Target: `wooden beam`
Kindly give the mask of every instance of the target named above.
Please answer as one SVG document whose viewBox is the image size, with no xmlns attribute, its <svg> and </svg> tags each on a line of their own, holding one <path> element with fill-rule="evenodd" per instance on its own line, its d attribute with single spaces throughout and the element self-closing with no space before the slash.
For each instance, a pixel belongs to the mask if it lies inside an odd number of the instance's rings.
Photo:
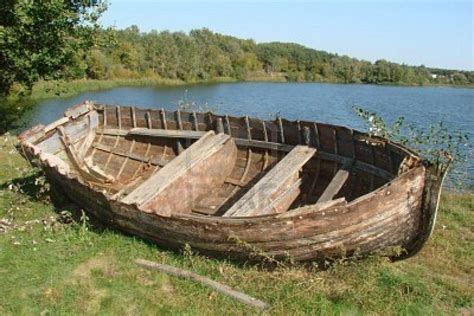
<svg viewBox="0 0 474 316">
<path fill-rule="evenodd" d="M 205 135 L 156 173 L 143 182 L 121 201 L 127 204 L 137 204 L 142 210 L 166 216 L 177 213 L 190 212 L 195 199 L 204 194 L 208 193 L 209 188 L 223 183 L 225 178 L 230 174 L 235 163 L 237 149 L 231 138 L 225 134 L 216 134 L 211 130 Z M 212 162 L 207 159 L 213 156 Z"/>
<path fill-rule="evenodd" d="M 147 269 L 151 269 L 158 270 L 164 273 L 178 277 L 192 280 L 198 282 L 215 290 L 221 293 L 237 300 L 247 305 L 263 310 L 269 309 L 271 306 L 264 302 L 254 298 L 244 293 L 235 290 L 225 285 L 219 283 L 210 279 L 186 270 L 181 269 L 171 266 L 157 263 L 141 259 L 136 259 L 135 262 L 139 265 Z"/>
<path fill-rule="evenodd" d="M 354 163 L 354 159 L 345 163 L 337 172 L 323 193 L 319 198 L 317 202 L 319 203 L 328 201 L 333 200 L 334 196 L 336 196 L 347 180 L 350 174 L 350 172 Z"/>
<path fill-rule="evenodd" d="M 168 161 L 164 161 L 160 159 L 151 159 L 145 156 L 140 155 L 122 151 L 117 149 L 114 149 L 113 147 L 101 144 L 94 144 L 93 147 L 98 150 L 124 157 L 134 160 L 143 162 L 148 163 L 162 167 L 168 163 Z"/>
<path fill-rule="evenodd" d="M 285 144 L 255 140 L 244 139 L 240 138 L 236 138 L 235 141 L 238 146 L 247 147 L 252 147 L 265 149 L 272 150 L 290 152 L 294 147 L 295 146 Z"/>
<path fill-rule="evenodd" d="M 207 133 L 205 131 L 201 131 L 179 130 L 171 130 L 155 129 L 137 128 L 135 129 L 131 129 L 128 133 L 128 135 L 134 135 L 151 136 L 156 137 L 175 138 L 179 138 L 198 139 Z"/>
<path fill-rule="evenodd" d="M 261 179 L 238 201 L 222 216 L 225 217 L 241 217 L 262 215 L 276 213 L 280 213 L 286 211 L 299 194 L 299 180 L 300 182 L 299 172 L 303 165 L 314 156 L 316 149 L 305 146 L 295 146 L 293 150 L 288 154 Z"/>
</svg>

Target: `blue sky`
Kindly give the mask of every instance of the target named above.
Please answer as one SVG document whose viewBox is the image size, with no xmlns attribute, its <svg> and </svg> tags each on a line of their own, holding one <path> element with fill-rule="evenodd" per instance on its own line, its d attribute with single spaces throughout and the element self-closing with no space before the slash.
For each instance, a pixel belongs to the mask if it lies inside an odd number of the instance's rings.
<svg viewBox="0 0 474 316">
<path fill-rule="evenodd" d="M 143 31 L 156 30 L 187 31 L 197 28 L 207 27 L 213 31 L 242 38 L 251 38 L 259 42 L 278 41 L 299 43 L 309 47 L 367 60 L 385 59 L 401 63 L 453 69 L 474 70 L 474 8 L 473 1 L 442 0 L 422 1 L 337 1 L 264 1 L 191 1 L 109 0 L 109 8 L 102 18 L 103 25 L 122 28 L 135 24 Z"/>
</svg>

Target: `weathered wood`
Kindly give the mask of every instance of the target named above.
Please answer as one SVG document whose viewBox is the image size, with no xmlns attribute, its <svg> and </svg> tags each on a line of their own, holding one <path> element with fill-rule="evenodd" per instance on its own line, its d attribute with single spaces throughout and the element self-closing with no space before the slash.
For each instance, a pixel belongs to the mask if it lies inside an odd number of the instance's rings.
<svg viewBox="0 0 474 316">
<path fill-rule="evenodd" d="M 68 117 L 63 117 L 51 123 L 44 127 L 44 133 L 47 133 L 52 130 L 57 128 L 58 126 L 63 125 L 68 122 L 70 118 Z"/>
<path fill-rule="evenodd" d="M 235 138 L 235 141 L 238 146 L 247 147 L 251 147 L 264 149 L 280 151 L 288 152 L 292 150 L 295 146 L 290 145 L 271 142 L 268 142 L 256 140 L 251 140 L 240 138 Z"/>
<path fill-rule="evenodd" d="M 217 120 L 217 132 L 220 133 L 224 133 L 224 127 L 222 118 L 219 117 Z"/>
<path fill-rule="evenodd" d="M 346 199 L 342 197 L 338 199 L 326 201 L 327 202 L 321 202 L 292 210 L 289 211 L 285 213 L 279 214 L 278 213 L 277 218 L 289 218 L 297 216 L 301 216 L 321 211 L 322 210 L 327 209 L 334 206 L 344 205 L 344 207 L 347 203 Z"/>
<path fill-rule="evenodd" d="M 137 204 L 142 210 L 162 215 L 169 216 L 174 213 L 190 212 L 194 199 L 208 190 L 213 185 L 222 184 L 231 171 L 236 158 L 236 148 L 232 140 L 228 135 L 222 134 L 215 135 L 214 131 L 209 131 L 201 138 L 168 164 L 144 182 L 121 201 L 127 204 Z"/>
<path fill-rule="evenodd" d="M 75 120 L 70 121 L 68 124 L 58 125 L 58 127 L 62 127 L 67 135 L 70 142 L 75 145 L 79 142 L 84 140 L 84 138 L 89 134 L 91 123 L 94 127 L 98 125 L 98 114 L 95 112 L 90 112 L 87 116 L 83 116 Z M 52 130 L 47 137 L 38 143 L 37 145 L 42 151 L 54 154 L 63 149 L 63 146 L 58 134 L 58 133 Z M 39 133 L 43 134 L 43 130 Z M 91 120 L 89 122 L 89 115 Z"/>
<path fill-rule="evenodd" d="M 293 200 L 278 201 L 279 203 L 274 203 L 286 190 L 299 180 L 299 170 L 307 161 L 313 157 L 316 151 L 314 148 L 310 148 L 306 146 L 297 146 L 288 154 L 261 179 L 238 201 L 229 209 L 225 212 L 224 217 L 240 217 L 270 214 L 276 209 L 280 212 L 286 211 L 296 197 L 292 196 Z M 271 208 L 267 208 L 270 204 Z"/>
<path fill-rule="evenodd" d="M 339 148 L 338 143 L 337 130 L 333 128 L 331 128 L 332 133 L 331 134 L 333 138 L 332 141 L 333 141 L 334 149 L 334 154 L 339 156 Z M 338 164 L 336 161 L 333 166 L 334 166 L 333 173 L 335 175 L 338 169 Z"/>
<path fill-rule="evenodd" d="M 320 139 L 319 130 L 317 124 L 318 123 L 313 123 L 313 128 L 315 135 L 314 137 L 315 147 L 319 149 L 321 145 L 320 144 Z"/>
<path fill-rule="evenodd" d="M 296 122 L 298 131 L 298 142 L 299 144 L 303 144 L 302 131 L 301 123 L 298 119 Z M 307 145 L 309 144 L 304 144 Z"/>
<path fill-rule="evenodd" d="M 139 128 L 135 128 L 128 131 L 127 135 L 134 135 L 147 136 L 156 137 L 173 138 L 194 139 L 198 139 L 207 133 L 204 131 L 178 130 L 153 129 Z"/>
<path fill-rule="evenodd" d="M 248 184 L 246 183 L 248 182 L 246 182 L 239 180 L 228 177 L 229 178 L 226 178 L 224 182 L 227 183 L 231 184 L 236 186 L 243 187 Z"/>
<path fill-rule="evenodd" d="M 181 116 L 181 113 L 179 109 L 175 112 L 176 114 L 177 124 L 179 129 L 182 130 L 183 128 Z"/>
<path fill-rule="evenodd" d="M 310 145 L 311 141 L 310 131 L 309 127 L 305 126 L 302 131 L 303 135 L 303 143 L 308 146 Z"/>
<path fill-rule="evenodd" d="M 87 115 L 88 126 L 88 130 L 87 134 L 84 138 L 78 150 L 78 158 L 82 160 L 84 159 L 88 150 L 92 144 L 95 138 L 95 131 L 97 127 L 98 123 L 98 119 L 97 114 L 96 112 L 92 112 Z M 94 120 L 92 114 L 95 114 L 95 118 Z"/>
<path fill-rule="evenodd" d="M 263 171 L 267 168 L 268 164 L 268 152 L 266 149 L 264 155 L 263 159 L 262 170 Z M 268 138 L 267 130 L 265 121 L 262 120 L 262 124 L 264 137 L 264 141 L 267 142 L 268 142 L 269 139 Z"/>
<path fill-rule="evenodd" d="M 199 125 L 196 112 L 194 110 L 192 113 L 193 121 L 193 123 L 195 131 L 199 131 Z"/>
<path fill-rule="evenodd" d="M 133 152 L 135 145 L 135 140 L 132 140 L 132 143 L 129 150 L 127 155 L 123 161 L 118 173 L 117 174 L 115 178 L 120 178 L 120 177 L 125 169 L 125 168 L 130 157 L 129 156 L 133 154 Z"/>
<path fill-rule="evenodd" d="M 152 121 L 151 119 L 151 115 L 148 110 L 145 115 L 147 126 L 148 129 L 152 129 L 153 127 Z"/>
<path fill-rule="evenodd" d="M 102 111 L 103 119 L 102 129 L 106 129 L 107 123 L 107 112 L 106 107 L 103 107 Z M 93 158 L 95 154 L 96 150 L 94 147 L 93 149 L 89 157 L 90 157 L 91 161 L 93 161 Z M 98 143 L 100 144 L 103 138 L 104 134 L 100 134 L 99 138 L 97 142 Z M 97 135 L 97 131 L 96 129 L 96 133 Z"/>
<path fill-rule="evenodd" d="M 210 279 L 189 271 L 188 271 L 171 266 L 157 263 L 141 259 L 138 259 L 134 261 L 139 265 L 147 269 L 158 270 L 164 273 L 175 276 L 183 278 L 192 280 L 205 285 L 223 294 L 231 297 L 247 305 L 255 307 L 262 310 L 268 309 L 272 306 L 264 302 L 254 298 L 244 293 L 235 290 L 227 286 Z"/>
<path fill-rule="evenodd" d="M 325 202 L 333 199 L 334 197 L 340 190 L 348 178 L 353 165 L 353 160 L 352 162 L 348 162 L 343 165 L 336 174 L 331 181 L 324 191 L 322 195 L 318 198 L 318 203 Z"/>
<path fill-rule="evenodd" d="M 93 109 L 93 105 L 90 101 L 86 101 L 84 102 L 76 105 L 68 109 L 64 112 L 64 116 L 67 117 L 71 117 L 69 118 L 75 119 L 80 116 L 91 111 Z"/>
<path fill-rule="evenodd" d="M 285 143 L 285 137 L 284 130 L 281 117 L 279 115 L 277 119 L 279 128 L 280 135 L 280 139 L 281 143 Z"/>
<path fill-rule="evenodd" d="M 248 116 L 245 116 L 244 121 L 245 119 L 245 123 L 247 134 L 247 139 L 251 140 L 252 139 L 251 135 L 251 131 L 250 127 L 249 118 Z"/>
<path fill-rule="evenodd" d="M 122 129 L 121 120 L 121 110 L 120 106 L 117 106 L 116 109 L 117 121 L 118 125 L 118 129 L 120 130 Z M 112 153 L 109 153 L 106 162 L 104 166 L 104 171 L 106 171 L 109 164 L 113 156 Z M 115 139 L 114 148 L 117 147 L 118 143 L 119 143 L 120 137 L 118 134 Z"/>
<path fill-rule="evenodd" d="M 136 128 L 137 127 L 136 116 L 136 111 L 134 106 L 133 106 L 129 109 L 131 109 L 132 125 L 133 128 Z M 105 129 L 105 126 L 104 127 Z"/>
<path fill-rule="evenodd" d="M 69 159 L 69 160 L 77 171 L 77 172 L 83 176 L 85 180 L 89 181 L 106 182 L 110 182 L 114 181 L 114 178 L 105 174 L 103 171 L 96 167 L 91 165 L 89 161 L 80 159 L 78 154 L 74 146 L 70 141 L 69 137 L 62 126 L 59 126 L 57 129 L 61 141 L 64 146 Z"/>
<path fill-rule="evenodd" d="M 168 162 L 169 161 L 164 161 L 160 159 L 152 159 L 148 157 L 149 150 L 151 146 L 151 145 L 148 144 L 147 150 L 145 154 L 146 155 L 141 156 L 143 155 L 134 154 L 130 152 L 125 152 L 119 149 L 117 149 L 113 147 L 101 144 L 96 144 L 92 145 L 95 149 L 110 153 L 127 158 L 129 158 L 133 160 L 139 161 L 161 167 L 167 164 Z"/>
<path fill-rule="evenodd" d="M 166 114 L 164 109 L 162 108 L 161 107 L 160 111 L 162 123 L 163 129 L 167 130 L 168 129 L 167 124 Z"/>
<path fill-rule="evenodd" d="M 118 135 L 125 136 L 134 134 L 138 135 L 163 137 L 196 139 L 206 132 L 186 131 L 181 132 L 176 130 L 167 130 L 170 132 L 164 132 L 160 129 L 155 129 L 147 131 L 147 129 L 139 129 L 135 132 L 131 132 L 135 129 L 130 130 L 130 134 L 128 131 L 112 129 L 97 130 L 97 134 L 112 135 Z M 292 145 L 283 144 L 256 140 L 251 140 L 239 138 L 235 138 L 235 143 L 241 147 L 250 147 L 278 151 L 289 152 L 295 147 Z M 389 180 L 393 178 L 393 175 L 387 171 L 370 164 L 360 161 L 356 161 L 354 167 L 363 171 L 374 174 L 383 179 Z M 351 158 L 338 155 L 318 150 L 317 154 L 320 159 L 341 163 L 345 163 L 347 161 L 352 161 Z"/>
<path fill-rule="evenodd" d="M 231 126 L 230 123 L 229 117 L 227 114 L 225 117 L 225 123 L 227 131 L 227 134 L 231 136 L 232 136 Z"/>
<path fill-rule="evenodd" d="M 249 147 L 247 150 L 247 154 L 246 165 L 244 169 L 244 171 L 240 179 L 241 182 L 245 181 L 246 176 L 247 177 L 250 166 L 252 162 L 252 151 Z"/>
</svg>

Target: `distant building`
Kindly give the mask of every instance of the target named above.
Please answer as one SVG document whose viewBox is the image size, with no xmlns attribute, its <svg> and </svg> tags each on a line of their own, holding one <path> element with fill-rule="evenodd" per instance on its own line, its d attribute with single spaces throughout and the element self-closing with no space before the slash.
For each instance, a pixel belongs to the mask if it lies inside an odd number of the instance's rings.
<svg viewBox="0 0 474 316">
<path fill-rule="evenodd" d="M 433 79 L 437 79 L 438 77 L 438 75 L 436 74 L 431 74 L 431 78 Z"/>
</svg>

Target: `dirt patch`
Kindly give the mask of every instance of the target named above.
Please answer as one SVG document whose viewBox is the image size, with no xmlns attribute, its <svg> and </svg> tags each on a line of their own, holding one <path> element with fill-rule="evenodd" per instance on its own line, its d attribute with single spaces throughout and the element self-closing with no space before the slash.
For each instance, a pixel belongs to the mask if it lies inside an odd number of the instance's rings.
<svg viewBox="0 0 474 316">
<path fill-rule="evenodd" d="M 114 256 L 108 255 L 99 255 L 92 258 L 80 264 L 74 269 L 72 274 L 74 280 L 89 280 L 93 271 L 100 271 L 104 275 L 108 277 L 112 277 L 116 275 L 117 271 L 115 263 L 116 261 Z"/>
<path fill-rule="evenodd" d="M 70 282 L 82 289 L 76 299 L 77 306 L 78 306 L 82 313 L 93 314 L 99 312 L 102 301 L 109 296 L 107 289 L 99 287 L 94 280 L 94 274 L 100 274 L 108 278 L 111 278 L 117 275 L 116 259 L 115 256 L 108 254 L 100 254 L 78 265 L 72 272 L 72 276 Z"/>
</svg>

